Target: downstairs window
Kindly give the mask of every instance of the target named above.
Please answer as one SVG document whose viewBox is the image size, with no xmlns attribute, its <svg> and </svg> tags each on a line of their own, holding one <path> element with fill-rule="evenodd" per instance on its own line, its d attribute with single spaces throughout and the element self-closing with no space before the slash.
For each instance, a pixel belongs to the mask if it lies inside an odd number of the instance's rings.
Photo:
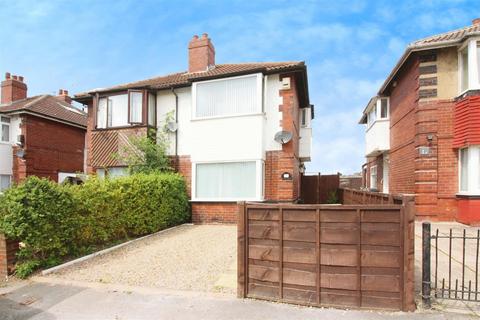
<svg viewBox="0 0 480 320">
<path fill-rule="evenodd" d="M 199 163 L 195 165 L 195 198 L 203 200 L 240 200 L 253 199 L 258 197 L 257 186 L 257 174 L 262 174 L 257 172 L 257 161 L 247 161 L 243 162 L 206 163 Z"/>
<path fill-rule="evenodd" d="M 470 147 L 459 149 L 459 191 L 461 194 L 474 195 L 480 195 L 480 146 L 468 146 Z"/>
</svg>

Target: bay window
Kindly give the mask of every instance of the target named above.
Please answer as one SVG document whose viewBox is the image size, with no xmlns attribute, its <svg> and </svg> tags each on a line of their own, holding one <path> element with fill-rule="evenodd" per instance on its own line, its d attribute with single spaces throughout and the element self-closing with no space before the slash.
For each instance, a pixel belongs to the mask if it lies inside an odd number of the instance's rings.
<svg viewBox="0 0 480 320">
<path fill-rule="evenodd" d="M 375 105 L 368 113 L 367 116 L 367 127 L 371 127 L 376 120 L 376 117 L 377 109 Z"/>
<path fill-rule="evenodd" d="M 193 97 L 194 111 L 193 118 L 202 118 L 240 115 L 258 113 L 262 112 L 262 76 L 260 74 L 230 78 L 199 82 L 193 83 Z"/>
<path fill-rule="evenodd" d="M 459 85 L 459 90 L 461 94 L 469 90 L 476 90 L 480 89 L 480 40 L 476 39 L 470 39 L 461 47 L 458 53 Z"/>
<path fill-rule="evenodd" d="M 260 200 L 263 196 L 263 163 L 260 161 L 240 161 L 238 162 L 198 163 L 194 164 L 194 200 L 201 200 L 216 201 L 221 200 L 244 200 L 255 199 Z"/>
<path fill-rule="evenodd" d="M 2 116 L 0 118 L 0 124 L 1 130 L 0 135 L 0 141 L 3 142 L 9 142 L 10 140 L 10 118 Z"/>
<path fill-rule="evenodd" d="M 145 109 L 148 108 L 149 125 L 154 125 L 154 124 L 151 118 L 154 117 L 155 111 L 155 95 L 151 94 L 148 95 L 148 99 L 144 99 L 144 92 L 139 90 L 131 90 L 126 93 L 112 95 L 99 98 L 97 106 L 97 123 L 96 127 L 100 129 L 120 127 L 124 127 L 132 125 L 139 125 L 144 124 L 143 115 Z"/>
<path fill-rule="evenodd" d="M 459 193 L 469 195 L 480 195 L 480 146 L 468 146 L 470 147 L 463 148 L 459 150 Z"/>
<path fill-rule="evenodd" d="M 96 173 L 97 175 L 100 179 L 109 178 L 114 178 L 119 177 L 126 176 L 130 175 L 127 167 L 109 167 L 107 168 L 102 168 L 96 169 Z"/>
</svg>

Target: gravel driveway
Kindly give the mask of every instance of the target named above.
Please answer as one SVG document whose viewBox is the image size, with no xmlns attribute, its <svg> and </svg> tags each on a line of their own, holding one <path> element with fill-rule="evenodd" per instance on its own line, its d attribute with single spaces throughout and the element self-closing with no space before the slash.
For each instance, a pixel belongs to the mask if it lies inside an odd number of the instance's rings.
<svg viewBox="0 0 480 320">
<path fill-rule="evenodd" d="M 183 225 L 173 229 L 131 244 L 109 253 L 69 267 L 50 275 L 50 277 L 58 277 L 69 280 L 110 283 L 139 286 L 199 291 L 218 291 L 234 293 L 235 287 L 220 287 L 215 284 L 221 277 L 232 272 L 236 262 L 236 226 L 216 225 Z"/>
</svg>

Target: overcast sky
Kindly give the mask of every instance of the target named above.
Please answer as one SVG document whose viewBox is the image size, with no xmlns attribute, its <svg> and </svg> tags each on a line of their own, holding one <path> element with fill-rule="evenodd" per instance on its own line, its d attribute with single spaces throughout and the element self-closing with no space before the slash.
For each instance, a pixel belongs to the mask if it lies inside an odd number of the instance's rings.
<svg viewBox="0 0 480 320">
<path fill-rule="evenodd" d="M 0 0 L 0 74 L 7 72 L 25 76 L 29 89 L 29 95 L 57 92 L 60 87 L 73 93 L 161 75 L 187 69 L 187 44 L 193 35 L 207 32 L 216 47 L 216 63 L 304 60 L 308 67 L 310 98 L 315 107 L 314 132 L 312 162 L 307 165 L 307 171 L 327 173 L 350 173 L 359 171 L 364 160 L 364 128 L 357 124 L 362 112 L 370 97 L 374 95 L 404 50 L 406 45 L 413 40 L 469 25 L 472 19 L 480 16 L 480 1 L 440 0 L 365 1 L 345 0 L 299 1 L 120 1 L 46 1 Z"/>
</svg>

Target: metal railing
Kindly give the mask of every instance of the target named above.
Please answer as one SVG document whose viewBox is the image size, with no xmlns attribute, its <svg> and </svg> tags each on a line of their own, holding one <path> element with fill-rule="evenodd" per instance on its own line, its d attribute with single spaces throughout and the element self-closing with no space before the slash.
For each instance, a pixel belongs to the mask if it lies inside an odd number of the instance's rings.
<svg viewBox="0 0 480 320">
<path fill-rule="evenodd" d="M 465 228 L 459 235 L 454 233 L 450 227 L 448 234 L 440 234 L 438 227 L 432 235 L 430 223 L 424 222 L 422 225 L 422 300 L 425 307 L 431 307 L 432 290 L 435 299 L 445 299 L 480 302 L 480 296 L 478 276 L 479 268 L 480 230 L 476 230 L 476 236 L 467 235 L 467 231 Z M 439 271 L 439 252 L 443 255 L 447 257 L 448 265 L 448 272 Z M 474 267 L 472 259 L 467 259 L 467 255 L 466 250 L 470 243 L 470 249 L 474 249 L 474 252 L 468 252 L 475 254 Z M 459 253 L 453 247 L 455 243 L 461 246 L 461 258 L 453 256 Z M 448 243 L 448 248 L 443 249 L 438 240 L 445 239 Z M 470 275 L 466 277 L 466 270 L 470 271 Z M 434 257 L 433 266 L 433 275 L 432 272 L 432 257 Z M 457 266 L 452 269 L 452 262 Z"/>
</svg>

